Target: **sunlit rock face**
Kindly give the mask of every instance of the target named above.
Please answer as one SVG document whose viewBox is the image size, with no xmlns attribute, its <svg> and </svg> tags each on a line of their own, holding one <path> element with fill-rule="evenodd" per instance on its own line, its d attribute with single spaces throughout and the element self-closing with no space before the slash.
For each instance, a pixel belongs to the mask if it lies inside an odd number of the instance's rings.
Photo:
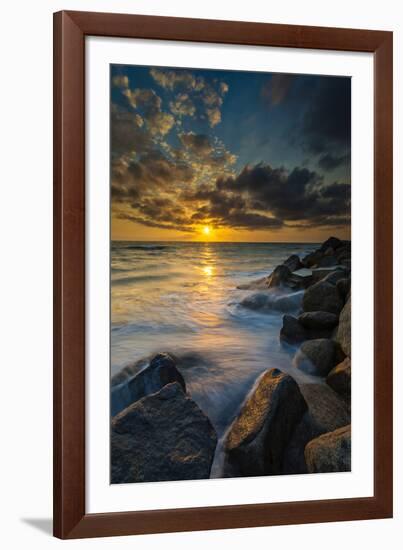
<svg viewBox="0 0 403 550">
<path fill-rule="evenodd" d="M 351 356 L 351 299 L 349 298 L 344 307 L 340 315 L 339 324 L 337 334 L 337 339 L 346 355 Z"/>
<path fill-rule="evenodd" d="M 157 393 L 144 397 L 117 415 L 112 421 L 111 442 L 111 483 L 126 483 L 209 478 L 217 441 L 216 433 L 210 421 L 192 399 L 185 394 L 180 384 L 176 382 L 166 385 Z"/>
<path fill-rule="evenodd" d="M 351 425 L 347 425 L 329 433 L 324 434 L 313 440 L 308 443 L 305 449 L 305 456 L 308 472 L 313 473 L 323 473 L 332 472 L 351 471 Z"/>
<path fill-rule="evenodd" d="M 226 475 L 264 475 L 281 473 L 284 449 L 289 440 L 295 426 L 301 419 L 307 408 L 306 403 L 294 379 L 275 368 L 263 373 L 230 429 L 225 443 L 226 461 Z"/>
</svg>

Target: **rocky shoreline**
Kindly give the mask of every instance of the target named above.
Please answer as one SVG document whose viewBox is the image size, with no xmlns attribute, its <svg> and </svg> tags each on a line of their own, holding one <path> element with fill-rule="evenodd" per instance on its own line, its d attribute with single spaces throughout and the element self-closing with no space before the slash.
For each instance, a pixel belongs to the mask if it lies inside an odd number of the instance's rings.
<svg viewBox="0 0 403 550">
<path fill-rule="evenodd" d="M 351 243 L 331 237 L 316 250 L 303 258 L 292 255 L 265 277 L 239 287 L 252 292 L 241 301 L 241 307 L 272 313 L 284 313 L 279 337 L 282 344 L 294 353 L 293 366 L 318 380 L 312 383 L 298 383 L 294 377 L 275 368 L 263 372 L 241 406 L 239 413 L 226 432 L 223 446 L 224 458 L 222 477 L 248 476 L 349 471 L 351 467 L 351 430 L 350 421 L 351 377 L 351 291 Z M 217 445 L 217 434 L 209 419 L 188 394 L 185 382 L 174 357 L 166 353 L 159 353 L 145 363 L 138 374 L 131 374 L 130 369 L 112 379 L 111 398 L 111 483 L 121 483 L 209 478 Z"/>
</svg>

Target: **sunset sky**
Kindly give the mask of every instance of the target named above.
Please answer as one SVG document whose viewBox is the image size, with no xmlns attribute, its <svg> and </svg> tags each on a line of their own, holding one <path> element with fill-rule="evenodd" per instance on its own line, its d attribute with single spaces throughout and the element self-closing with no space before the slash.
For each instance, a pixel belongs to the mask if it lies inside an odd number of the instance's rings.
<svg viewBox="0 0 403 550">
<path fill-rule="evenodd" d="M 112 197 L 112 240 L 175 240 L 320 242 L 331 235 L 350 239 L 350 155 L 351 97 L 350 78 L 225 71 L 111 65 L 111 175 Z"/>
</svg>

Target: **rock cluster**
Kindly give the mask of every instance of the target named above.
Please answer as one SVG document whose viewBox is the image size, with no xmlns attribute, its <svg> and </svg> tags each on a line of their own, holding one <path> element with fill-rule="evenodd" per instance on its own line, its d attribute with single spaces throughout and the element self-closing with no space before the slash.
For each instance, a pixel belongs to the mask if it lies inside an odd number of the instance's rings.
<svg viewBox="0 0 403 550">
<path fill-rule="evenodd" d="M 216 433 L 209 419 L 186 392 L 185 382 L 172 357 L 167 354 L 158 354 L 150 362 L 149 366 L 132 378 L 127 384 L 127 394 L 123 397 L 131 400 L 130 404 L 112 418 L 111 431 L 111 483 L 121 483 L 209 478 L 217 441 Z M 120 386 L 114 386 L 113 391 L 117 392 Z"/>
<path fill-rule="evenodd" d="M 299 384 L 289 375 L 276 370 L 265 372 L 247 399 L 228 433 L 225 446 L 226 458 L 224 475 L 263 475 L 281 473 L 331 472 L 349 470 L 351 466 L 350 394 L 351 390 L 351 293 L 350 289 L 351 243 L 331 237 L 316 250 L 301 259 L 294 255 L 287 259 L 268 276 L 242 288 L 261 291 L 247 296 L 242 302 L 243 306 L 262 310 L 281 311 L 275 302 L 299 294 L 299 301 L 285 311 L 279 340 L 288 345 L 297 346 L 293 361 L 295 367 L 312 376 L 318 377 L 318 383 Z"/>
</svg>

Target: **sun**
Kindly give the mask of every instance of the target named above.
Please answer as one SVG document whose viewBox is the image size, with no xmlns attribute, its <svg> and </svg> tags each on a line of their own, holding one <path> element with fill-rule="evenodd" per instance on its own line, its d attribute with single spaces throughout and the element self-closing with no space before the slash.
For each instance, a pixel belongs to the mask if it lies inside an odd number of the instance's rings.
<svg viewBox="0 0 403 550">
<path fill-rule="evenodd" d="M 204 235 L 209 236 L 211 232 L 211 228 L 208 226 L 204 226 L 202 230 Z"/>
</svg>

